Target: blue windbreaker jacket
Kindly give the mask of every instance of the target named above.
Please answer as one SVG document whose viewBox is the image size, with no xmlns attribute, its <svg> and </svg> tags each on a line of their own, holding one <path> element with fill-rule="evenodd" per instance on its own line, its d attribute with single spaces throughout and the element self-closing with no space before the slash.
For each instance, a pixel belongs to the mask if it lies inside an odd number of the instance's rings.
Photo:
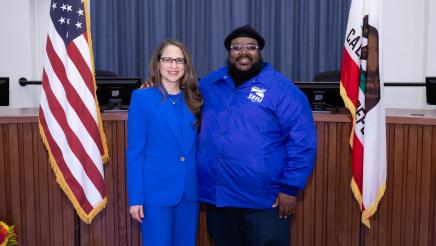
<svg viewBox="0 0 436 246">
<path fill-rule="evenodd" d="M 199 187 L 199 200 L 220 207 L 263 208 L 271 208 L 279 192 L 295 195 L 299 189 L 303 189 L 307 179 L 313 168 L 316 152 L 316 131 L 311 110 L 306 97 L 294 84 L 278 72 L 269 64 L 265 64 L 264 68 L 259 75 L 235 89 L 234 83 L 227 73 L 227 67 L 222 68 L 210 74 L 199 82 L 204 99 L 201 130 L 199 136 L 199 147 L 197 155 L 197 164 Z"/>
</svg>

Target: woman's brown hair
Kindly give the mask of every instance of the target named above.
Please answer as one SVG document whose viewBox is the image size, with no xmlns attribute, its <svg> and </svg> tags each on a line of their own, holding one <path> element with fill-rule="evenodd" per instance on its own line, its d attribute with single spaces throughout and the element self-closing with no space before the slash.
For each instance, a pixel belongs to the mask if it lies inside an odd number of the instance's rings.
<svg viewBox="0 0 436 246">
<path fill-rule="evenodd" d="M 186 62 L 184 75 L 180 79 L 179 84 L 180 90 L 184 92 L 185 101 L 190 111 L 193 113 L 197 120 L 196 121 L 195 126 L 199 127 L 201 122 L 201 108 L 203 103 L 203 99 L 198 86 L 198 81 L 193 65 L 191 56 L 188 50 L 183 43 L 177 40 L 171 39 L 166 39 L 159 44 L 151 58 L 149 65 L 149 77 L 148 81 L 152 81 L 155 87 L 158 87 L 162 94 L 165 101 L 166 93 L 163 88 L 162 82 L 162 78 L 159 69 L 159 62 L 164 49 L 168 46 L 172 45 L 180 48 L 184 56 Z"/>
</svg>

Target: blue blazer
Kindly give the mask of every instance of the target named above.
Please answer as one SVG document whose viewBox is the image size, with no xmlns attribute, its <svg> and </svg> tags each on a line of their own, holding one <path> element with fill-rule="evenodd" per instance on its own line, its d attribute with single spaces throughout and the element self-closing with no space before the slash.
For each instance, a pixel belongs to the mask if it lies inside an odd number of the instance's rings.
<svg viewBox="0 0 436 246">
<path fill-rule="evenodd" d="M 169 98 L 164 101 L 157 87 L 135 90 L 132 94 L 128 117 L 128 142 L 126 156 L 128 205 L 174 206 L 181 200 L 184 192 L 187 200 L 192 201 L 197 201 L 196 153 L 196 144 L 197 130 L 194 126 L 195 118 L 188 108 L 182 95 L 177 103 L 183 103 L 182 120 L 181 125 Z"/>
</svg>

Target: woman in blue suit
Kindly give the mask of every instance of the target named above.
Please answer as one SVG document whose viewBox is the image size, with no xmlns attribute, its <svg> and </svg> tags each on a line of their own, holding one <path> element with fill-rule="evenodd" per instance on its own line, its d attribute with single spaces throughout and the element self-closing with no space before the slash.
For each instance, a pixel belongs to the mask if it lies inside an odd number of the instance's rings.
<svg viewBox="0 0 436 246">
<path fill-rule="evenodd" d="M 196 139 L 200 121 L 201 107 L 203 102 L 199 89 L 191 58 L 188 51 L 182 43 L 176 40 L 165 40 L 159 45 L 151 59 L 149 71 L 150 75 L 149 81 L 153 81 L 155 86 L 145 89 L 138 89 L 133 92 L 128 115 L 128 146 L 126 151 L 127 165 L 127 180 L 128 202 L 131 217 L 141 223 L 141 228 L 143 245 L 195 245 L 198 216 L 196 163 Z"/>
</svg>

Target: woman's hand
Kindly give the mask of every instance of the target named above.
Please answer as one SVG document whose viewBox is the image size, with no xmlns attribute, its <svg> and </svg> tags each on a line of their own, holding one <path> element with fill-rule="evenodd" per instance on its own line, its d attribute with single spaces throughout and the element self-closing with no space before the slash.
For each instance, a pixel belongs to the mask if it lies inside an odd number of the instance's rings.
<svg viewBox="0 0 436 246">
<path fill-rule="evenodd" d="M 134 206 L 130 206 L 129 210 L 130 214 L 134 220 L 139 221 L 137 222 L 142 223 L 142 218 L 144 217 L 143 206 L 141 205 L 132 205 Z"/>
</svg>

